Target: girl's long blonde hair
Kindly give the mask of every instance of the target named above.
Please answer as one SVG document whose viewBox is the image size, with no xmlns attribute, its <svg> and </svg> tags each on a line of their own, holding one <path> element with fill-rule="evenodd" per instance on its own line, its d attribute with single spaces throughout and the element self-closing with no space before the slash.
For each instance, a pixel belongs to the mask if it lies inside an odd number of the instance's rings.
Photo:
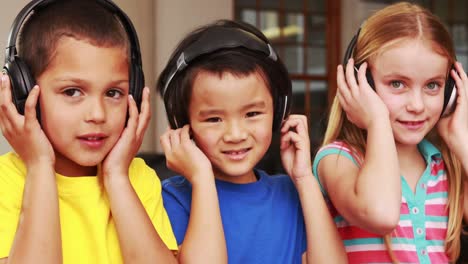
<svg viewBox="0 0 468 264">
<path fill-rule="evenodd" d="M 451 66 L 455 60 L 455 53 L 450 35 L 440 20 L 430 12 L 417 5 L 404 2 L 388 6 L 373 14 L 362 27 L 359 34 L 353 56 L 356 64 L 370 60 L 379 54 L 388 49 L 394 44 L 403 40 L 418 39 L 431 44 L 435 51 L 447 57 Z M 460 162 L 450 151 L 434 128 L 427 137 L 441 152 L 445 163 L 449 186 L 448 195 L 448 204 L 449 216 L 445 247 L 446 252 L 452 261 L 456 260 L 460 253 L 460 234 L 462 230 L 463 208 L 463 181 L 462 168 Z M 359 128 L 348 120 L 338 100 L 335 95 L 330 111 L 328 123 L 323 142 L 326 145 L 336 140 L 342 140 L 364 155 L 365 151 L 367 132 Z M 385 235 L 384 240 L 393 263 L 399 263 L 391 249 L 391 242 L 390 235 Z M 449 68 L 446 73 L 449 74 Z"/>
</svg>

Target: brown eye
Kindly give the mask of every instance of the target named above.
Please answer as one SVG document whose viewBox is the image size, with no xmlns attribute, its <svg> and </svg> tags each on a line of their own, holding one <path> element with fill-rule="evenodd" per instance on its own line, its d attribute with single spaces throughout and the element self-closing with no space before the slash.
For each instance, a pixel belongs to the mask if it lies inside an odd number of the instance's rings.
<svg viewBox="0 0 468 264">
<path fill-rule="evenodd" d="M 245 115 L 247 115 L 247 117 L 253 117 L 257 116 L 261 114 L 261 112 L 249 112 Z"/>
<path fill-rule="evenodd" d="M 210 117 L 212 118 L 208 118 L 204 121 L 212 123 L 221 122 L 221 118 L 217 117 Z"/>
<path fill-rule="evenodd" d="M 123 95 L 124 94 L 120 91 L 115 89 L 111 89 L 113 90 L 110 90 L 106 92 L 106 96 L 111 97 L 117 99 L 122 97 Z"/>
<path fill-rule="evenodd" d="M 76 97 L 81 95 L 82 94 L 81 91 L 75 88 L 70 88 L 65 90 L 64 89 L 63 94 L 65 94 L 67 96 L 72 97 Z"/>
</svg>

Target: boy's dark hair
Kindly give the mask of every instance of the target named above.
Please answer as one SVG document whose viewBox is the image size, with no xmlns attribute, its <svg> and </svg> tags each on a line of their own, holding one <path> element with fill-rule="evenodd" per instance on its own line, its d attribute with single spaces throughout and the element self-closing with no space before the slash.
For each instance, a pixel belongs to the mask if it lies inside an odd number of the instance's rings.
<svg viewBox="0 0 468 264">
<path fill-rule="evenodd" d="M 227 72 L 237 76 L 246 76 L 257 71 L 262 76 L 273 98 L 274 116 L 273 129 L 278 129 L 281 125 L 282 119 L 288 115 L 291 103 L 291 92 L 292 94 L 291 82 L 286 68 L 279 58 L 272 59 L 271 57 L 257 51 L 243 47 L 230 47 L 228 43 L 225 48 L 220 49 L 200 55 L 190 61 L 187 67 L 179 72 L 173 70 L 177 68 L 179 55 L 186 51 L 188 47 L 196 41 L 206 32 L 215 28 L 230 28 L 239 29 L 254 35 L 265 43 L 263 43 L 266 47 L 269 42 L 265 35 L 259 30 L 250 24 L 228 20 L 218 20 L 213 23 L 206 25 L 191 32 L 179 43 L 159 77 L 156 86 L 164 101 L 168 118 L 172 128 L 177 128 L 189 123 L 188 111 L 192 92 L 193 83 L 197 75 L 201 70 L 220 75 Z"/>
<path fill-rule="evenodd" d="M 23 25 L 19 37 L 18 44 L 19 48 L 18 53 L 29 68 L 32 76 L 36 78 L 43 73 L 54 56 L 58 42 L 63 37 L 70 37 L 80 40 L 87 41 L 93 45 L 104 47 L 121 47 L 127 50 L 127 58 L 129 50 L 129 43 L 127 33 L 116 16 L 95 0 L 69 0 L 65 1 L 56 1 L 47 5 L 46 7 L 35 10 Z"/>
</svg>

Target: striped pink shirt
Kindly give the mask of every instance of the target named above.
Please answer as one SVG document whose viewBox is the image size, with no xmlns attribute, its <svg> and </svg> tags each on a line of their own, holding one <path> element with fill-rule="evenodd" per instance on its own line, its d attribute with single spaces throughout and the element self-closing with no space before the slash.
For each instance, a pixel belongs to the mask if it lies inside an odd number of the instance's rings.
<svg viewBox="0 0 468 264">
<path fill-rule="evenodd" d="M 449 259 L 445 251 L 444 244 L 447 231 L 448 213 L 447 207 L 448 187 L 447 177 L 440 151 L 425 139 L 418 146 L 420 152 L 426 161 L 427 167 L 418 182 L 414 193 L 402 176 L 402 200 L 400 212 L 400 219 L 398 225 L 391 235 L 392 239 L 392 250 L 400 263 L 448 263 Z M 347 252 L 349 263 L 392 263 L 384 242 L 382 236 L 374 234 L 349 223 L 335 209 L 328 199 L 326 191 L 322 189 L 325 197 L 329 203 L 330 209 Z M 315 158 L 313 168 L 315 176 L 319 179 L 317 170 L 318 164 L 322 158 L 328 155 L 342 155 L 350 159 L 359 167 L 363 160 L 361 155 L 342 142 L 336 141 L 320 149 Z"/>
</svg>

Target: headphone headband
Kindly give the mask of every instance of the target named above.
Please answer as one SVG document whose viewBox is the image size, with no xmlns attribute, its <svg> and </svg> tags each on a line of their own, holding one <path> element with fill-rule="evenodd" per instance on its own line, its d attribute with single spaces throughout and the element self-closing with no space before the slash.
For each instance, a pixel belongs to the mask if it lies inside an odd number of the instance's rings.
<svg viewBox="0 0 468 264">
<path fill-rule="evenodd" d="M 201 56 L 223 49 L 244 48 L 254 51 L 264 53 L 266 56 L 274 61 L 277 61 L 278 57 L 270 44 L 251 33 L 237 28 L 216 27 L 210 29 L 205 32 L 194 42 L 187 47 L 179 56 L 177 60 L 176 67 L 167 75 L 169 76 L 165 82 L 164 88 L 161 94 L 164 96 L 170 83 L 176 74 L 186 68 L 190 62 Z"/>
<path fill-rule="evenodd" d="M 345 55 L 343 59 L 343 65 L 346 65 L 349 59 L 352 58 L 357 41 L 359 35 L 361 30 L 361 26 L 353 37 L 348 45 L 347 49 L 346 50 Z"/>
<path fill-rule="evenodd" d="M 30 72 L 27 65 L 22 59 L 18 57 L 16 45 L 17 39 L 22 26 L 31 14 L 40 9 L 45 8 L 58 0 L 31 0 L 18 14 L 13 23 L 7 40 L 7 44 L 5 52 L 5 63 L 3 68 L 10 76 L 13 95 L 13 100 L 20 114 L 24 114 L 24 104 L 29 93 L 35 83 L 34 77 Z M 141 104 L 143 87 L 145 83 L 138 37 L 135 29 L 131 21 L 124 11 L 120 9 L 117 5 L 110 0 L 95 0 L 95 2 L 101 6 L 119 20 L 120 24 L 125 30 L 129 44 L 129 80 L 130 94 L 132 94 L 139 109 Z"/>
<path fill-rule="evenodd" d="M 20 31 L 21 27 L 26 19 L 31 13 L 40 8 L 42 8 L 58 0 L 33 0 L 26 5 L 20 12 L 16 17 L 13 23 L 7 40 L 7 44 L 5 56 L 5 64 L 11 58 L 17 55 L 16 44 L 17 38 Z M 118 17 L 123 26 L 127 33 L 130 44 L 131 50 L 131 57 L 132 61 L 137 63 L 141 66 L 141 60 L 139 42 L 137 34 L 135 29 L 128 16 L 116 5 L 112 1 L 108 0 L 95 0 L 102 5 L 108 10 Z"/>
</svg>

